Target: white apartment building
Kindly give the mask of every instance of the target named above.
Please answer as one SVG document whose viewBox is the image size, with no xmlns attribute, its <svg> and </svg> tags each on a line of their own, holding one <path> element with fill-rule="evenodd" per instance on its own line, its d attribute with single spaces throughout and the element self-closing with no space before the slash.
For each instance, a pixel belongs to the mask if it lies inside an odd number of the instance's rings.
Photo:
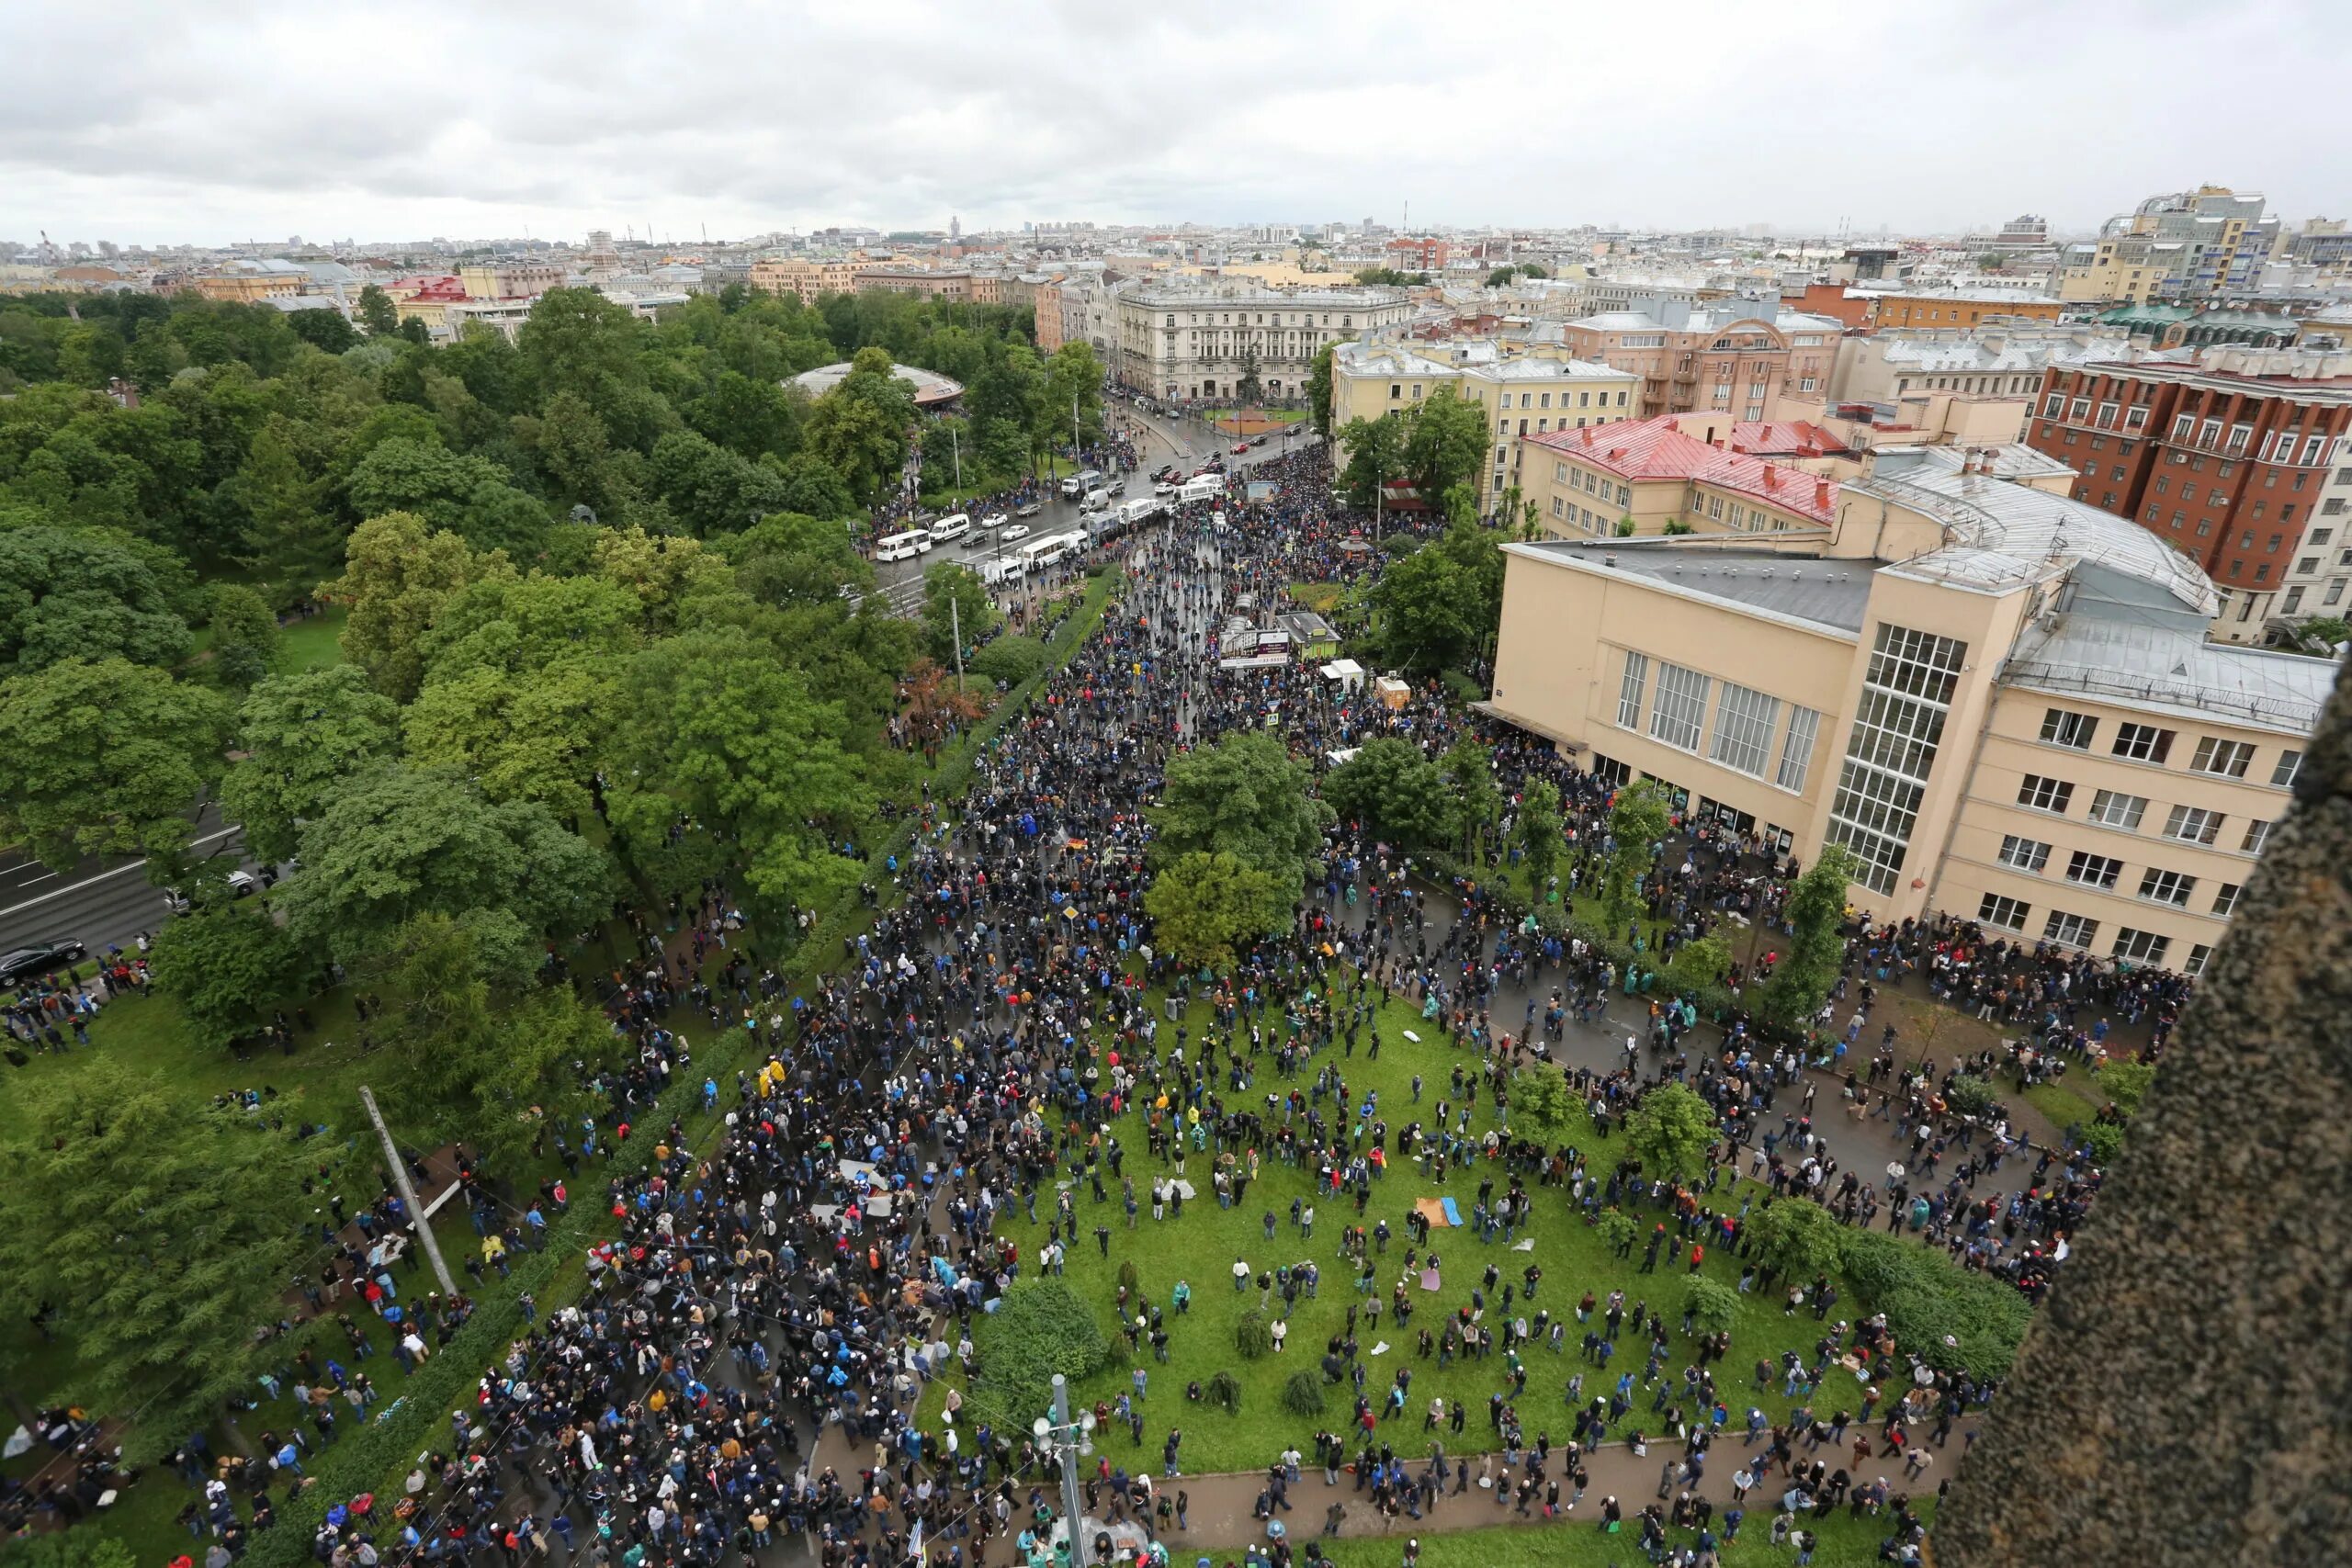
<svg viewBox="0 0 2352 1568">
<path fill-rule="evenodd" d="M 1286 289 L 1229 280 L 1143 279 L 1120 285 L 1114 292 L 1116 336 L 1113 370 L 1122 385 L 1159 397 L 1191 400 L 1233 397 L 1252 355 L 1264 396 L 1275 400 L 1303 394 L 1313 359 L 1323 347 L 1405 321 L 1412 307 L 1401 290 L 1370 288 Z"/>
</svg>

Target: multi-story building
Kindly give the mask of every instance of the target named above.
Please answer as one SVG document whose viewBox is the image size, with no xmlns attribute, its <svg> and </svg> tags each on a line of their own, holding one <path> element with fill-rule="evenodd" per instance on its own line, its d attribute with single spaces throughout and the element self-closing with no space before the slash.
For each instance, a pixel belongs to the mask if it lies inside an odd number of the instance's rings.
<svg viewBox="0 0 2352 1568">
<path fill-rule="evenodd" d="M 2151 197 L 2132 212 L 2109 220 L 2096 241 L 2071 244 L 2061 250 L 2056 293 L 2064 301 L 2142 301 L 2161 298 L 2198 298 L 2245 288 L 2264 265 L 2278 235 L 2278 220 L 2264 217 L 2264 197 L 2210 186 L 2189 191 Z"/>
<path fill-rule="evenodd" d="M 1539 434 L 1525 439 L 1518 470 L 1521 486 L 1545 533 L 1572 537 L 1642 536 L 1688 533 L 1741 535 L 1818 530 L 1830 517 L 1838 487 L 1830 478 L 1798 466 L 1808 458 L 1826 458 L 1843 450 L 1833 436 L 1812 426 L 1792 427 L 1695 413 Z M 1777 449 L 1775 458 L 1752 455 L 1758 444 Z"/>
<path fill-rule="evenodd" d="M 2138 523 L 2199 566 L 2231 599 L 2213 631 L 2233 641 L 2257 641 L 2321 506 L 2332 453 L 2352 426 L 2352 355 L 2218 347 L 2187 361 L 2165 356 L 2132 362 L 2103 361 L 2049 370 L 2026 438 L 2036 448 L 2077 470 L 2075 498 Z"/>
<path fill-rule="evenodd" d="M 2352 436 L 2338 442 L 2322 488 L 2317 514 L 2307 527 L 2287 572 L 2282 591 L 2271 608 L 2272 626 L 2279 629 L 2313 617 L 2352 618 Z"/>
<path fill-rule="evenodd" d="M 254 303 L 271 299 L 290 298 L 301 293 L 311 281 L 309 271 L 298 264 L 275 258 L 240 259 L 226 264 L 215 272 L 198 275 L 191 280 L 191 286 L 206 299 L 234 303 Z"/>
<path fill-rule="evenodd" d="M 973 297 L 974 276 L 969 272 L 883 265 L 868 267 L 858 275 L 856 285 L 858 291 L 881 291 L 952 300 L 970 300 Z"/>
<path fill-rule="evenodd" d="M 860 258 L 834 258 L 821 259 L 788 258 L 754 262 L 751 274 L 751 286 L 773 294 L 793 293 L 805 304 L 813 304 L 822 295 L 856 292 L 860 275 L 878 265 Z"/>
<path fill-rule="evenodd" d="M 2273 824 L 2287 812 L 2304 747 L 2337 674 L 2332 661 L 2211 642 L 2204 634 L 2220 595 L 2195 565 L 2141 528 L 2071 499 L 1984 473 L 1978 455 L 1943 447 L 1872 453 L 1817 526 L 1774 535 L 1510 544 L 1491 710 L 1612 780 L 1658 779 L 1679 807 L 1811 862 L 1834 841 L 1858 857 L 1850 900 L 1878 920 L 1945 911 L 1999 933 L 2195 974 L 2223 931 Z"/>
<path fill-rule="evenodd" d="M 566 268 L 553 263 L 527 261 L 499 261 L 462 265 L 458 275 L 469 299 L 493 300 L 528 299 L 566 284 Z"/>
<path fill-rule="evenodd" d="M 1264 396 L 1278 399 L 1302 394 L 1314 357 L 1323 347 L 1403 322 L 1412 309 L 1402 290 L 1374 288 L 1278 289 L 1250 283 L 1185 279 L 1143 279 L 1119 285 L 1114 292 L 1116 335 L 1114 371 L 1122 384 L 1157 397 L 1190 400 L 1230 397 L 1253 361 Z"/>
<path fill-rule="evenodd" d="M 1047 279 L 1041 282 L 1035 290 L 1033 302 L 1035 313 L 1035 339 L 1038 354 L 1050 356 L 1066 340 L 1062 281 L 1057 279 Z"/>
<path fill-rule="evenodd" d="M 1446 387 L 1481 409 L 1495 429 L 1489 462 L 1482 466 L 1478 482 L 1480 510 L 1490 513 L 1504 490 L 1518 481 L 1521 445 L 1532 436 L 1629 418 L 1640 384 L 1632 373 L 1589 362 L 1511 352 L 1490 340 L 1426 344 L 1351 342 L 1338 344 L 1332 364 L 1332 423 L 1335 433 L 1355 418 L 1374 419 L 1416 409 Z M 1343 444 L 1336 459 L 1344 466 L 1347 452 Z"/>
<path fill-rule="evenodd" d="M 1828 401 L 1891 404 L 1915 392 L 1947 391 L 1961 395 L 2030 399 L 2041 389 L 2044 373 L 2051 366 L 2129 357 L 2132 351 L 2130 336 L 2121 329 L 2105 330 L 2072 324 L 2016 324 L 1975 330 L 1946 328 L 1904 329 L 1843 338 L 1828 387 Z"/>
<path fill-rule="evenodd" d="M 469 299 L 464 286 L 457 274 L 423 274 L 397 279 L 385 288 L 393 303 L 397 319 L 403 322 L 413 319 L 421 321 L 429 332 L 440 332 L 447 326 L 447 308 Z"/>
<path fill-rule="evenodd" d="M 2015 288 L 1983 285 L 1969 288 L 1893 289 L 1813 283 L 1794 303 L 1798 309 L 1835 320 L 1849 329 L 1868 332 L 1917 328 L 1967 330 L 1995 320 L 2058 321 L 2065 308 L 2062 300 L 2044 295 L 2027 282 Z"/>
<path fill-rule="evenodd" d="M 1736 419 L 1761 420 L 1780 394 L 1820 397 L 1827 387 L 1843 328 L 1831 319 L 1780 308 L 1768 299 L 1735 299 L 1700 309 L 1671 299 L 1657 300 L 1650 309 L 1600 313 L 1560 322 L 1564 345 L 1571 355 L 1633 371 L 1643 378 L 1639 417 L 1693 412 L 1723 413 Z"/>
</svg>

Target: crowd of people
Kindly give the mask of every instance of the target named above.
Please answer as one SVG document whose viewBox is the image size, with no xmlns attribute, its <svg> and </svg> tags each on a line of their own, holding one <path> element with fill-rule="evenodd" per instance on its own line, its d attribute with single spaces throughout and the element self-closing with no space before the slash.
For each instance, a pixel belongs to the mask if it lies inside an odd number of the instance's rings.
<svg viewBox="0 0 2352 1568">
<path fill-rule="evenodd" d="M 563 1153 L 580 1193 L 610 1209 L 617 1233 L 587 1258 L 588 1288 L 507 1347 L 394 1498 L 344 1499 L 314 1542 L 329 1568 L 568 1553 L 626 1565 L 727 1563 L 805 1533 L 825 1568 L 1050 1561 L 1060 1506 L 1052 1467 L 1025 1427 L 915 1416 L 930 1380 L 976 1359 L 977 1321 L 1025 1261 L 1000 1230 L 1016 1213 L 1046 1234 L 1041 1264 L 1109 1235 L 1072 1211 L 1081 1193 L 1159 1206 L 1193 1157 L 1217 1202 L 1240 1202 L 1261 1154 L 1321 1172 L 1345 1268 L 1386 1253 L 1391 1221 L 1425 1250 L 1411 1217 L 1368 1213 L 1378 1162 L 1480 1167 L 1475 1232 L 1505 1246 L 1536 1202 L 1637 1207 L 1654 1225 L 1648 1249 L 1744 1251 L 1744 1219 L 1716 1190 L 1744 1173 L 1857 1224 L 1910 1229 L 1974 1265 L 2040 1280 L 2097 1182 L 2085 1164 L 2043 1151 L 2029 1188 L 2006 1184 L 2032 1156 L 2011 1130 L 1951 1114 L 1925 1070 L 1876 1090 L 1910 1161 L 1883 1183 L 1834 1154 L 1801 1049 L 1734 1029 L 1702 1048 L 1688 1010 L 1654 1005 L 1649 1031 L 1599 1065 L 1570 1061 L 1567 1021 L 1599 1021 L 1627 977 L 1584 943 L 1517 922 L 1489 887 L 1416 885 L 1404 859 L 1350 822 L 1335 824 L 1294 927 L 1206 987 L 1155 950 L 1144 906 L 1145 803 L 1182 749 L 1268 727 L 1309 758 L 1391 733 L 1439 749 L 1464 732 L 1488 738 L 1507 799 L 1541 776 L 1563 790 L 1569 880 L 1590 874 L 1607 833 L 1608 784 L 1429 693 L 1398 710 L 1301 666 L 1219 671 L 1216 641 L 1233 605 L 1276 604 L 1287 583 L 1374 570 L 1356 531 L 1330 513 L 1329 455 L 1313 448 L 1257 466 L 1275 491 L 1218 531 L 1201 505 L 1101 552 L 1122 589 L 1102 627 L 986 751 L 965 799 L 925 803 L 914 850 L 890 868 L 904 893 L 797 991 L 746 942 L 722 887 L 682 911 L 687 943 L 648 940 L 611 1009 L 639 1054 L 601 1124 Z M 1915 1561 L 1922 1528 L 1911 1500 L 1938 1449 L 1994 1390 L 1891 1344 L 1883 1320 L 1841 1314 L 1830 1282 L 1747 1273 L 1823 1323 L 1811 1354 L 1756 1366 L 1792 1412 L 1775 1423 L 1747 1401 L 1718 1339 L 1669 1334 L 1664 1309 L 1614 1296 L 1538 1316 L 1534 1343 L 1582 1343 L 1557 1442 L 1522 1398 L 1534 1262 L 1520 1280 L 1487 1276 L 1416 1330 L 1421 1356 L 1492 1358 L 1498 1391 L 1474 1438 L 1461 1406 L 1423 1410 L 1422 1443 L 1383 1438 L 1410 1380 L 1376 1375 L 1351 1330 L 1321 1353 L 1353 1413 L 1315 1457 L 1383 1520 L 1417 1519 L 1476 1483 L 1487 1506 L 1630 1529 L 1655 1560 L 1697 1562 L 1741 1531 L 1750 1488 L 1770 1493 L 1775 1539 L 1796 1542 L 1830 1509 L 1882 1517 L 1892 1557 Z M 2077 1031 L 2086 1011 L 2168 1020 L 2181 987 L 1986 943 L 1939 922 L 1857 932 L 1853 973 L 1865 987 L 1924 968 L 1956 1000 Z M 1664 1183 L 1476 1124 L 1480 1090 L 1498 1111 L 1512 1064 L 1557 1060 L 1604 1131 L 1649 1086 L 1678 1078 L 1707 1096 L 1724 1123 L 1704 1185 Z M 1784 892 L 1767 846 L 1684 823 L 1647 892 L 1649 916 L 1682 939 L 1731 914 L 1769 924 Z M 1345 1069 L 1376 1005 L 1402 996 L 1465 1048 L 1459 1115 L 1351 1101 Z M 1169 1432 L 1160 1477 L 1101 1463 L 1088 1481 L 1088 1511 L 1151 1558 L 1185 1517 L 1179 1433 Z M 746 1066 L 702 1084 L 710 1125 L 622 1126 L 662 1085 L 700 1075 L 685 1032 L 724 1027 L 749 1038 Z M 1577 1514 L 1602 1444 L 1669 1445 L 1655 1501 L 1606 1499 Z M 289 1465 L 249 1472 L 258 1507 L 198 1507 L 191 1529 L 226 1566 L 315 1432 L 283 1434 Z M 526 1247 L 561 1191 L 512 1200 L 469 1190 L 478 1228 Z M 1098 1133 L 1147 1092 L 1173 1109 L 1148 1119 L 1140 1156 Z M 1163 987 L 1206 1001 L 1215 1024 L 1193 1037 L 1151 1005 Z M 1314 1292 L 1311 1274 L 1237 1268 L 1235 1290 Z M 1316 1078 L 1314 1100 L 1243 1092 L 1274 1066 Z M 1295 1451 L 1269 1469 L 1261 1507 L 1277 1518 L 1299 1473 Z M 1713 1502 L 1700 1486 L 1718 1449 L 1733 1450 L 1736 1502 Z M 1278 1531 L 1251 1553 L 1276 1568 L 1316 1555 Z M 330 1292 L 369 1279 L 365 1251 L 321 1280 Z M 1841 1364 L 1863 1392 L 1847 1409 L 1824 1386 Z M 1141 1410 L 1124 1396 L 1097 1414 L 1142 1432 Z M 1170 1325 L 1154 1305 L 1133 1332 L 1157 1345 Z M 1647 1356 L 1644 1377 L 1606 1370 L 1618 1349 Z M 1414 1309 L 1402 1286 L 1385 1303 L 1401 1337 Z M 330 1421 L 349 1377 L 314 1381 Z M 1868 1107 L 1873 1091 L 1852 1072 L 1832 1092 Z"/>
</svg>

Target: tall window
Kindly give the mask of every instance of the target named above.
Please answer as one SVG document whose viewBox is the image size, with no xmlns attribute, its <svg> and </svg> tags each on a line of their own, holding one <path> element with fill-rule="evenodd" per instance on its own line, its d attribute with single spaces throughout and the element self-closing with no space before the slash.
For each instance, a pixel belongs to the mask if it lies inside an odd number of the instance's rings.
<svg viewBox="0 0 2352 1568">
<path fill-rule="evenodd" d="M 1711 678 L 1682 667 L 1660 662 L 1649 733 L 1656 739 L 1681 750 L 1695 751 L 1700 741 Z"/>
<path fill-rule="evenodd" d="M 2216 842 L 2223 818 L 2223 814 L 2205 808 L 2175 806 L 2169 814 L 2165 830 L 2166 837 L 2187 842 L 2207 845 Z"/>
<path fill-rule="evenodd" d="M 2165 761 L 2173 736 L 2173 731 L 2144 724 L 2127 723 L 2120 726 L 2112 748 L 2112 754 L 2118 757 L 2161 763 Z"/>
<path fill-rule="evenodd" d="M 2098 920 L 2060 911 L 2052 910 L 2044 926 L 2044 940 L 2070 946 L 2087 948 L 2095 938 L 2098 928 Z"/>
<path fill-rule="evenodd" d="M 2115 956 L 2125 961 L 2160 965 L 2169 946 L 2169 938 L 2154 933 L 2137 931 L 2131 928 L 2119 928 L 2112 950 Z"/>
<path fill-rule="evenodd" d="M 2275 766 L 2270 783 L 2276 787 L 2291 787 L 2299 775 L 2303 754 L 2301 750 L 2289 750 L 2283 752 Z"/>
<path fill-rule="evenodd" d="M 2104 889 L 2113 888 L 2121 868 L 2121 862 L 2117 859 L 2086 852 L 2075 852 L 2064 874 L 2068 880 L 2085 886 Z"/>
<path fill-rule="evenodd" d="M 2255 750 L 2253 743 L 2206 737 L 2200 739 L 2191 763 L 2193 771 L 2234 778 L 2244 778 Z"/>
<path fill-rule="evenodd" d="M 1997 858 L 2002 863 L 2023 871 L 2040 873 L 2046 865 L 2052 846 L 2048 843 L 2015 835 L 2005 835 Z"/>
<path fill-rule="evenodd" d="M 2027 774 L 2022 777 L 2018 798 L 2019 805 L 2034 809 L 2064 814 L 2071 801 L 2072 784 L 2041 775 Z"/>
<path fill-rule="evenodd" d="M 1892 893 L 1898 880 L 1966 649 L 1965 643 L 1883 623 L 1878 629 L 1832 808 L 1828 840 L 1852 848 L 1861 863 L 1856 878 L 1877 893 Z"/>
<path fill-rule="evenodd" d="M 2177 907 L 2186 907 L 2196 885 L 2195 877 L 2151 867 L 2144 873 L 2139 897 Z"/>
<path fill-rule="evenodd" d="M 1753 776 L 1762 776 L 1770 752 L 1770 744 L 1778 716 L 1779 699 L 1726 681 L 1719 696 L 1710 753 L 1713 760 Z"/>
<path fill-rule="evenodd" d="M 2046 742 L 2078 750 L 2087 750 L 2092 743 L 2098 721 L 2095 716 L 2053 707 L 2047 710 L 2041 732 L 2041 739 Z"/>
<path fill-rule="evenodd" d="M 1617 721 L 1621 728 L 1636 731 L 1640 728 L 1648 662 L 1646 655 L 1627 649 L 1622 681 Z"/>
<path fill-rule="evenodd" d="M 2148 804 L 2147 798 L 2102 788 L 2095 793 L 2090 810 L 2091 819 L 2104 825 L 2125 829 L 2136 829 L 2142 821 Z"/>
<path fill-rule="evenodd" d="M 1818 711 L 1803 706 L 1792 706 L 1788 728 L 1784 737 L 1776 779 L 1779 787 L 1794 792 L 1802 792 L 1815 745 L 1821 716 Z"/>
<path fill-rule="evenodd" d="M 1987 893 L 1983 897 L 1978 919 L 1981 923 L 2012 931 L 2022 931 L 2030 908 L 2028 904 L 2007 897 Z"/>
</svg>

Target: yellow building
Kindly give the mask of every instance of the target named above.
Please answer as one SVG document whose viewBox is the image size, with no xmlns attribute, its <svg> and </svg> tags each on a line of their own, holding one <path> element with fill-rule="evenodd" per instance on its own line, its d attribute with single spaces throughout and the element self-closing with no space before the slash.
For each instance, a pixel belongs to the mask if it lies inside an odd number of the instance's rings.
<svg viewBox="0 0 2352 1568">
<path fill-rule="evenodd" d="M 859 275 L 878 265 L 858 257 L 816 260 L 795 258 L 755 262 L 751 270 L 751 285 L 772 294 L 794 293 L 804 304 L 813 304 L 821 295 L 856 292 Z"/>
<path fill-rule="evenodd" d="M 1522 442 L 1555 432 L 1586 428 L 1628 418 L 1639 395 L 1639 377 L 1594 362 L 1517 353 L 1487 339 L 1422 344 L 1342 342 L 1335 346 L 1332 367 L 1333 432 L 1357 417 L 1371 419 L 1409 411 L 1449 386 L 1458 397 L 1480 406 L 1494 432 L 1487 462 L 1481 466 L 1478 489 L 1481 512 L 1491 512 L 1502 492 L 1515 483 L 1525 488 L 1521 459 Z M 1342 467 L 1347 459 L 1343 446 L 1336 458 Z"/>
<path fill-rule="evenodd" d="M 1858 856 L 1851 900 L 1876 919 L 1950 912 L 2014 938 L 2196 973 L 2221 936 L 2272 825 L 2288 810 L 2304 745 L 2335 682 L 2334 662 L 2208 642 L 2203 633 L 2220 596 L 2196 566 L 2137 525 L 2067 498 L 1984 474 L 1973 453 L 1927 447 L 1870 454 L 1862 474 L 1839 487 L 1825 525 L 1774 535 L 1511 544 L 1491 709 L 1611 779 L 1659 779 L 1680 806 L 1812 862 L 1832 841 Z"/>
<path fill-rule="evenodd" d="M 198 293 L 209 301 L 234 303 L 255 303 L 273 298 L 293 298 L 300 292 L 304 276 L 273 272 L 264 273 L 236 271 L 196 276 L 191 283 Z"/>
<path fill-rule="evenodd" d="M 1549 535 L 1572 537 L 1638 536 L 1674 534 L 1755 534 L 1821 529 L 1832 517 L 1838 443 L 1816 426 L 1790 427 L 1785 422 L 1734 422 L 1716 414 L 1666 415 L 1645 420 L 1534 435 L 1526 446 L 1519 468 L 1522 491 L 1536 507 L 1538 525 Z"/>
</svg>

